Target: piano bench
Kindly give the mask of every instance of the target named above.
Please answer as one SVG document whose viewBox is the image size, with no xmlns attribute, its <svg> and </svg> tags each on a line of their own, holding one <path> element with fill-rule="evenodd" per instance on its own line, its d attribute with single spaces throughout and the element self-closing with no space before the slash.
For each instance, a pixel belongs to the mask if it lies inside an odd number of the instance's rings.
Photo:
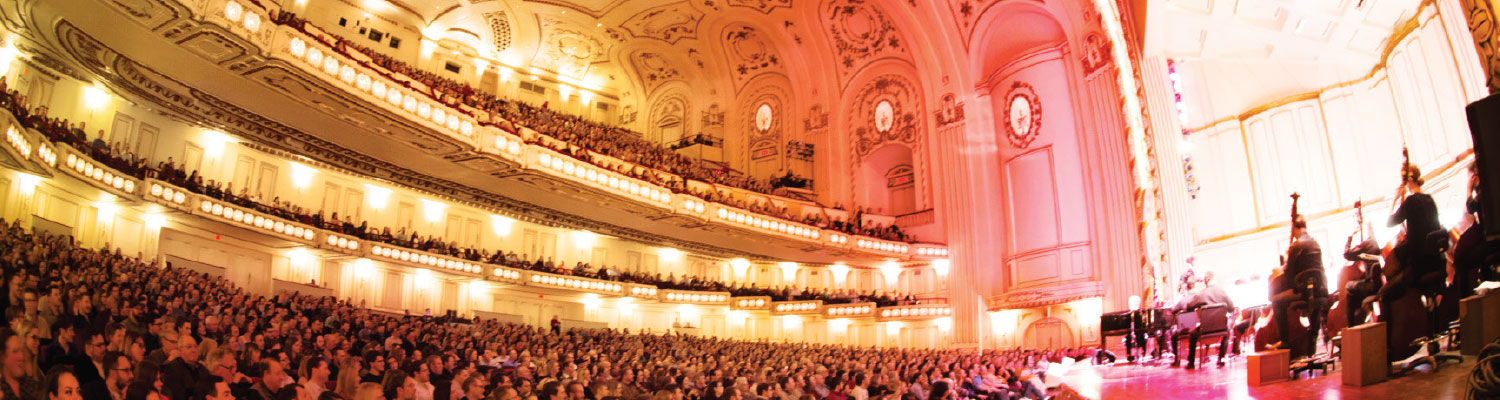
<svg viewBox="0 0 1500 400">
<path fill-rule="evenodd" d="M 1248 384 L 1252 387 L 1290 379 L 1290 350 L 1278 349 L 1251 353 L 1247 358 L 1247 374 Z"/>
</svg>

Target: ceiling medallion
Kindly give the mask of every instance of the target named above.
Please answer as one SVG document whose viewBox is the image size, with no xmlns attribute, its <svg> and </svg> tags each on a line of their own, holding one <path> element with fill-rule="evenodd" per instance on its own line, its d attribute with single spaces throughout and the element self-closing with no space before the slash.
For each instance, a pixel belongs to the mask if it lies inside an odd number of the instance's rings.
<svg viewBox="0 0 1500 400">
<path fill-rule="evenodd" d="M 1006 98 L 1006 120 L 1005 129 L 1010 143 L 1017 148 L 1025 149 L 1033 142 L 1039 133 L 1040 126 L 1041 106 L 1037 96 L 1030 85 L 1016 80 Z"/>
<path fill-rule="evenodd" d="M 894 124 L 894 109 L 891 103 L 887 100 L 882 100 L 875 108 L 874 113 L 875 127 L 877 131 L 882 133 L 890 131 Z"/>
<path fill-rule="evenodd" d="M 763 133 L 767 131 L 771 128 L 773 120 L 773 112 L 769 104 L 762 103 L 756 111 L 754 122 L 757 130 Z"/>
</svg>

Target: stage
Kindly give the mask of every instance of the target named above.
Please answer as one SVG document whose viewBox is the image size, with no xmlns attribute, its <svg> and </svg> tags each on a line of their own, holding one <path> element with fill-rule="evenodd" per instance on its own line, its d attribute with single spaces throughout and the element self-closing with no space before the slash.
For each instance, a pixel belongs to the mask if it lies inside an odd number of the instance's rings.
<svg viewBox="0 0 1500 400">
<path fill-rule="evenodd" d="M 1394 398 L 1461 399 L 1465 394 L 1468 376 L 1475 363 L 1474 356 L 1467 356 L 1462 364 L 1446 364 L 1434 374 L 1424 367 L 1403 377 L 1392 378 L 1380 383 L 1364 387 L 1345 386 L 1341 384 L 1341 371 L 1335 368 L 1330 374 L 1279 382 L 1251 388 L 1247 383 L 1245 357 L 1227 359 L 1225 367 L 1215 367 L 1211 356 L 1205 365 L 1193 370 L 1153 364 L 1139 365 L 1125 363 L 1100 365 L 1076 365 L 1062 377 L 1062 382 L 1084 397 L 1092 399 L 1191 399 L 1196 400 L 1219 399 L 1332 399 L 1349 398 L 1372 399 Z"/>
</svg>

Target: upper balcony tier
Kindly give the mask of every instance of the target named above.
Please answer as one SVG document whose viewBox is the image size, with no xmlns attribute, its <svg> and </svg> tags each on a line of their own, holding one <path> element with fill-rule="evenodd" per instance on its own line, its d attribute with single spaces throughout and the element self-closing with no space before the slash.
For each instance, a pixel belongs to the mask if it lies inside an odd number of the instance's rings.
<svg viewBox="0 0 1500 400">
<path fill-rule="evenodd" d="M 50 48 L 67 59 L 42 59 L 71 75 L 94 77 L 129 99 L 154 104 L 181 118 L 200 121 L 256 143 L 302 155 L 335 166 L 531 220 L 546 221 L 648 243 L 669 245 L 710 254 L 824 262 L 947 258 L 945 245 L 889 241 L 822 228 L 792 219 L 849 214 L 803 202 L 678 177 L 574 146 L 477 108 L 439 100 L 422 83 L 376 66 L 364 54 L 335 48 L 337 40 L 314 27 L 274 24 L 268 10 L 239 0 L 148 0 L 133 3 L 97 2 L 101 7 L 64 6 L 55 2 L 12 4 L 35 25 L 37 48 Z M 761 200 L 785 209 L 792 220 L 701 199 L 694 193 L 719 192 L 732 198 Z"/>
</svg>

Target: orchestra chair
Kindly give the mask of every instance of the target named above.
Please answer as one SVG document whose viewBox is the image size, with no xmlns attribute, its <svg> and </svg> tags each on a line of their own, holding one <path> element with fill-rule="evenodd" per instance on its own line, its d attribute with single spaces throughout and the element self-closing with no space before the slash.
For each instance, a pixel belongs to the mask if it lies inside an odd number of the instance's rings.
<svg viewBox="0 0 1500 400">
<path fill-rule="evenodd" d="M 1292 303 L 1288 309 L 1302 312 L 1309 320 L 1308 332 L 1312 336 L 1289 341 L 1293 347 L 1293 361 L 1290 366 L 1294 380 L 1303 372 L 1322 370 L 1325 374 L 1334 366 L 1334 359 L 1325 354 L 1317 354 L 1317 333 L 1323 331 L 1327 313 L 1330 306 L 1325 273 L 1321 268 L 1300 272 L 1294 279 L 1295 290 L 1302 295 L 1302 299 Z"/>
<path fill-rule="evenodd" d="M 1170 336 L 1171 351 L 1174 359 L 1173 366 L 1177 366 L 1181 361 L 1179 349 L 1181 340 L 1189 338 L 1196 333 L 1200 326 L 1199 316 L 1197 310 L 1184 310 L 1176 312 L 1175 316 L 1176 322 L 1176 328 Z"/>
<path fill-rule="evenodd" d="M 1421 275 L 1415 286 L 1426 312 L 1428 335 L 1412 341 L 1414 345 L 1425 346 L 1427 355 L 1409 363 L 1399 374 L 1405 374 L 1424 364 L 1431 365 L 1434 372 L 1446 361 L 1463 362 L 1463 356 L 1442 353 L 1441 342 L 1452 337 L 1452 329 L 1446 329 L 1437 309 L 1440 304 L 1438 297 L 1448 291 L 1446 269 L 1437 269 Z M 1428 235 L 1429 247 L 1440 254 L 1448 249 L 1449 242 L 1447 232 L 1438 231 Z"/>
<path fill-rule="evenodd" d="M 1230 311 L 1227 305 L 1220 303 L 1214 303 L 1199 308 L 1196 312 L 1199 323 L 1196 334 L 1198 338 L 1197 343 L 1201 351 L 1197 353 L 1197 361 L 1201 361 L 1207 356 L 1207 352 L 1211 338 L 1221 338 L 1220 346 L 1230 346 L 1231 333 L 1228 315 Z M 1222 357 L 1218 361 L 1222 363 Z"/>
</svg>

